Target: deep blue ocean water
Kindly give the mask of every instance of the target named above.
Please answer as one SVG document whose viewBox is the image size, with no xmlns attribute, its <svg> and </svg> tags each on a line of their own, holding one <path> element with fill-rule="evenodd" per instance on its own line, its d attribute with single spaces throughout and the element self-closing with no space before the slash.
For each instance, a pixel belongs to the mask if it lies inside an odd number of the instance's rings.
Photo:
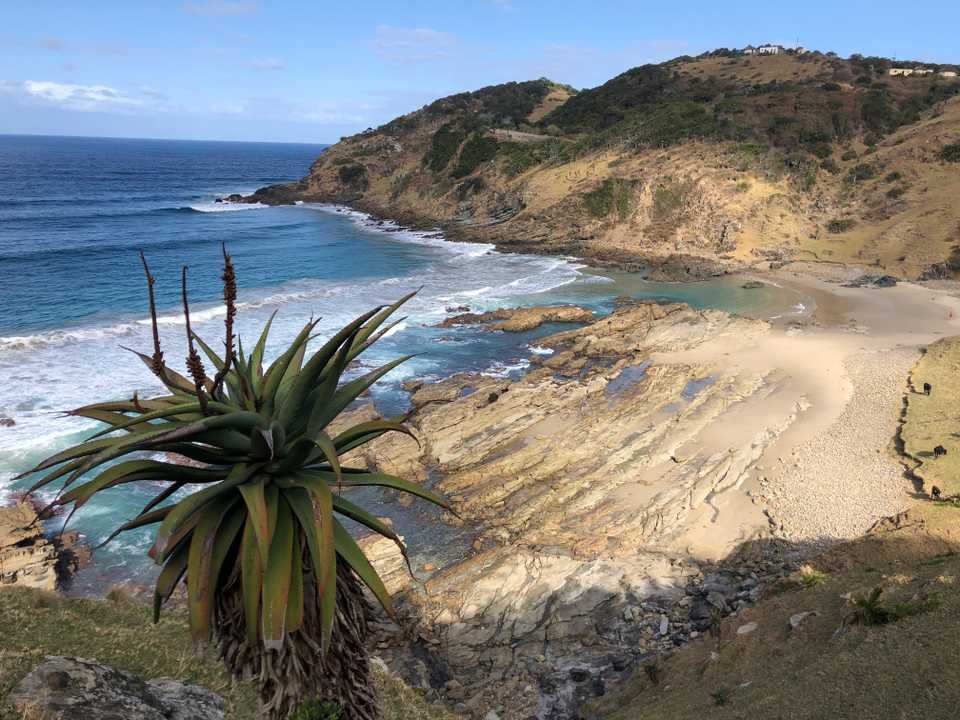
<svg viewBox="0 0 960 720">
<path fill-rule="evenodd" d="M 555 327 L 522 334 L 491 333 L 479 328 L 438 329 L 432 326 L 462 305 L 480 311 L 500 306 L 577 302 L 607 313 L 618 295 L 674 299 L 761 316 L 791 312 L 799 298 L 775 288 L 745 291 L 732 279 L 689 285 L 646 283 L 632 275 L 591 273 L 574 259 L 500 254 L 487 245 L 445 242 L 438 234 L 377 225 L 359 213 L 327 206 L 256 207 L 214 203 L 216 197 L 302 177 L 323 147 L 315 145 L 0 136 L 0 417 L 14 419 L 14 427 L 0 427 L 0 500 L 14 489 L 11 477 L 49 454 L 83 438 L 93 425 L 56 412 L 86 403 L 158 392 L 160 388 L 141 362 L 119 345 L 150 351 L 145 281 L 137 252 L 144 251 L 156 278 L 165 354 L 172 365 L 185 355 L 184 325 L 179 306 L 180 266 L 188 265 L 193 328 L 216 343 L 222 331 L 220 243 L 226 243 L 234 259 L 240 284 L 239 332 L 251 345 L 265 319 L 278 310 L 268 356 L 275 354 L 312 315 L 321 317 L 320 332 L 332 332 L 370 307 L 390 301 L 415 288 L 424 288 L 404 311 L 409 318 L 367 355 L 369 362 L 381 362 L 406 352 L 420 355 L 388 376 L 373 397 L 385 413 L 400 412 L 408 400 L 399 383 L 410 377 L 439 377 L 464 369 L 504 376 L 522 373 L 539 338 Z M 95 564 L 76 581 L 80 592 L 93 592 L 109 581 L 145 576 L 150 531 L 131 533 L 97 553 Z M 92 501 L 71 523 L 94 543 L 146 501 L 148 489 L 126 487 Z M 403 535 L 416 535 L 415 517 L 407 512 L 397 527 Z"/>
</svg>

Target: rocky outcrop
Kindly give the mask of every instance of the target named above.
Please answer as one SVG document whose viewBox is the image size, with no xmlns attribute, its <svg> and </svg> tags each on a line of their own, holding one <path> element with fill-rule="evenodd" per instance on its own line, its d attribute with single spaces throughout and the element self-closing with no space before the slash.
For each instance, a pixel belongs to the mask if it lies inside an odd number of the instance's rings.
<svg viewBox="0 0 960 720">
<path fill-rule="evenodd" d="M 715 515 L 718 499 L 738 490 L 751 465 L 784 429 L 780 424 L 707 442 L 708 431 L 746 403 L 763 401 L 776 387 L 761 371 L 746 371 L 723 362 L 656 362 L 657 353 L 694 353 L 708 342 L 748 342 L 770 332 L 765 322 L 674 304 L 624 302 L 608 317 L 536 341 L 553 353 L 534 356 L 531 371 L 514 381 L 463 373 L 435 383 L 408 383 L 413 407 L 409 420 L 422 445 L 400 436 L 384 436 L 365 448 L 359 460 L 373 468 L 432 484 L 449 498 L 460 517 L 446 520 L 476 528 L 457 561 L 439 569 L 423 586 L 412 582 L 399 604 L 416 638 L 395 648 L 388 639 L 382 652 L 407 679 L 455 703 L 459 710 L 480 717 L 490 708 L 507 718 L 575 718 L 578 703 L 631 671 L 644 659 L 706 631 L 710 623 L 755 598 L 768 568 L 757 563 L 744 566 L 743 575 L 716 577 L 686 551 L 684 535 L 694 519 Z M 393 578 L 399 565 L 394 557 L 388 574 Z M 730 530 L 716 523 L 717 537 Z"/>
<path fill-rule="evenodd" d="M 593 312 L 588 309 L 576 306 L 551 306 L 547 307 L 536 307 L 500 309 L 482 313 L 465 313 L 449 317 L 437 325 L 444 328 L 480 324 L 488 326 L 490 330 L 509 332 L 522 332 L 538 328 L 545 323 L 588 323 L 594 319 Z"/>
<path fill-rule="evenodd" d="M 60 720 L 206 720 L 224 720 L 225 703 L 221 697 L 201 687 L 184 684 L 167 677 L 145 682 L 132 675 L 86 659 L 49 656 L 45 661 L 22 679 L 5 699 L 26 717 L 54 717 Z"/>
<path fill-rule="evenodd" d="M 0 585 L 15 585 L 53 591 L 56 587 L 58 578 L 57 574 L 58 556 L 56 548 L 52 542 L 43 536 L 43 524 L 38 519 L 35 509 L 28 503 L 20 503 L 11 507 L 0 508 Z"/>
</svg>

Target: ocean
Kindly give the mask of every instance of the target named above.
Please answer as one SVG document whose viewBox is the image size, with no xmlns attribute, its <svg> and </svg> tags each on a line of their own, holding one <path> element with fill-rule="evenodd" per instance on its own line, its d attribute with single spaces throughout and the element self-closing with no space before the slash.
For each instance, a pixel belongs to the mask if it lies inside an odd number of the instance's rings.
<svg viewBox="0 0 960 720">
<path fill-rule="evenodd" d="M 95 401 L 158 393 L 161 388 L 138 359 L 120 345 L 149 352 L 151 345 L 144 276 L 138 253 L 143 250 L 156 277 L 161 333 L 168 363 L 186 355 L 184 325 L 179 303 L 181 266 L 188 266 L 192 325 L 197 332 L 215 343 L 221 337 L 223 312 L 219 303 L 222 242 L 233 256 L 240 285 L 238 331 L 251 345 L 268 317 L 277 310 L 267 359 L 289 342 L 310 316 L 321 317 L 319 332 L 329 333 L 368 309 L 422 287 L 403 312 L 408 318 L 366 355 L 368 362 L 381 362 L 408 352 L 418 356 L 388 375 L 372 397 L 384 414 L 402 413 L 408 401 L 400 383 L 411 377 L 439 378 L 464 369 L 504 377 L 522 374 L 535 350 L 537 338 L 556 330 L 555 325 L 520 334 L 493 333 L 477 327 L 442 329 L 433 326 L 463 305 L 478 312 L 496 307 L 577 302 L 605 314 L 619 295 L 683 301 L 763 317 L 803 312 L 802 298 L 776 287 L 742 290 L 742 278 L 691 284 L 648 283 L 633 274 L 592 272 L 575 258 L 501 254 L 488 245 L 448 242 L 437 232 L 410 231 L 341 207 L 309 205 L 276 207 L 216 203 L 214 198 L 304 176 L 324 145 L 15 136 L 0 136 L 0 417 L 14 421 L 12 426 L 0 425 L 0 504 L 26 485 L 11 478 L 44 457 L 82 439 L 95 425 L 59 412 Z M 149 530 L 129 533 L 97 552 L 94 563 L 74 580 L 73 592 L 94 595 L 111 582 L 149 578 Z M 151 495 L 146 488 L 123 487 L 96 499 L 75 515 L 70 525 L 95 545 Z M 397 528 L 403 535 L 416 535 L 417 516 L 407 512 Z"/>
</svg>

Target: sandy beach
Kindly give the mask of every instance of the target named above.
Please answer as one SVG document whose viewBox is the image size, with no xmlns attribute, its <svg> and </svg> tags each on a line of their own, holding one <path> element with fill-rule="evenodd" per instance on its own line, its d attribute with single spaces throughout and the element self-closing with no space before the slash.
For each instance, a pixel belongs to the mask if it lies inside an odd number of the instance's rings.
<svg viewBox="0 0 960 720">
<path fill-rule="evenodd" d="M 777 434 L 744 474 L 736 492 L 721 493 L 676 541 L 694 556 L 721 558 L 743 540 L 766 534 L 817 547 L 862 535 L 875 521 L 908 507 L 914 489 L 893 449 L 909 373 L 925 345 L 959 331 L 960 301 L 951 291 L 904 283 L 891 288 L 843 286 L 839 277 L 827 279 L 782 272 L 773 280 L 808 295 L 816 305 L 808 322 L 772 326 L 769 333 L 748 337 L 722 337 L 687 352 L 654 354 L 656 364 L 690 363 L 762 374 L 774 390 L 761 398 L 751 398 L 730 417 L 717 419 L 720 427 L 699 437 L 695 452 L 709 454 L 748 444 L 765 435 Z"/>
</svg>

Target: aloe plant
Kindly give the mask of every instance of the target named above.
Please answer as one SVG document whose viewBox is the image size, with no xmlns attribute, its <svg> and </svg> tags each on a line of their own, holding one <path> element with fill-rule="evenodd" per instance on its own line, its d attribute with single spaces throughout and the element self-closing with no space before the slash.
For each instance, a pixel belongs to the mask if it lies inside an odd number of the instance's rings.
<svg viewBox="0 0 960 720">
<path fill-rule="evenodd" d="M 107 542 L 126 530 L 157 526 L 150 555 L 161 567 L 154 595 L 154 621 L 181 581 L 185 581 L 191 633 L 198 641 L 215 641 L 229 670 L 237 677 L 258 677 L 265 716 L 287 718 L 306 697 L 323 697 L 339 703 L 346 719 L 376 717 L 365 647 L 367 607 L 360 583 L 364 584 L 389 613 L 392 601 L 380 578 L 339 518 L 348 518 L 404 547 L 395 531 L 351 500 L 343 490 L 369 486 L 387 487 L 447 507 L 444 499 L 419 485 L 397 477 L 341 465 L 341 456 L 389 432 L 413 434 L 399 422 L 375 420 L 330 433 L 331 424 L 367 389 L 408 357 L 400 358 L 346 382 L 343 376 L 350 363 L 393 326 L 388 320 L 411 295 L 360 316 L 309 353 L 318 321 L 307 322 L 288 348 L 264 368 L 264 355 L 273 316 L 248 355 L 234 333 L 236 282 L 232 261 L 224 248 L 225 341 L 222 357 L 191 330 L 185 267 L 182 282 L 188 352 L 186 377 L 166 366 L 157 327 L 153 277 L 143 258 L 153 327 L 153 355 L 137 354 L 166 387 L 166 394 L 152 398 L 102 402 L 78 408 L 69 414 L 98 421 L 105 426 L 80 444 L 49 457 L 22 476 L 43 473 L 30 490 L 58 489 L 53 504 L 79 510 L 100 492 L 141 481 L 164 485 L 136 516 L 116 529 Z M 209 378 L 197 346 L 217 372 Z"/>
</svg>

